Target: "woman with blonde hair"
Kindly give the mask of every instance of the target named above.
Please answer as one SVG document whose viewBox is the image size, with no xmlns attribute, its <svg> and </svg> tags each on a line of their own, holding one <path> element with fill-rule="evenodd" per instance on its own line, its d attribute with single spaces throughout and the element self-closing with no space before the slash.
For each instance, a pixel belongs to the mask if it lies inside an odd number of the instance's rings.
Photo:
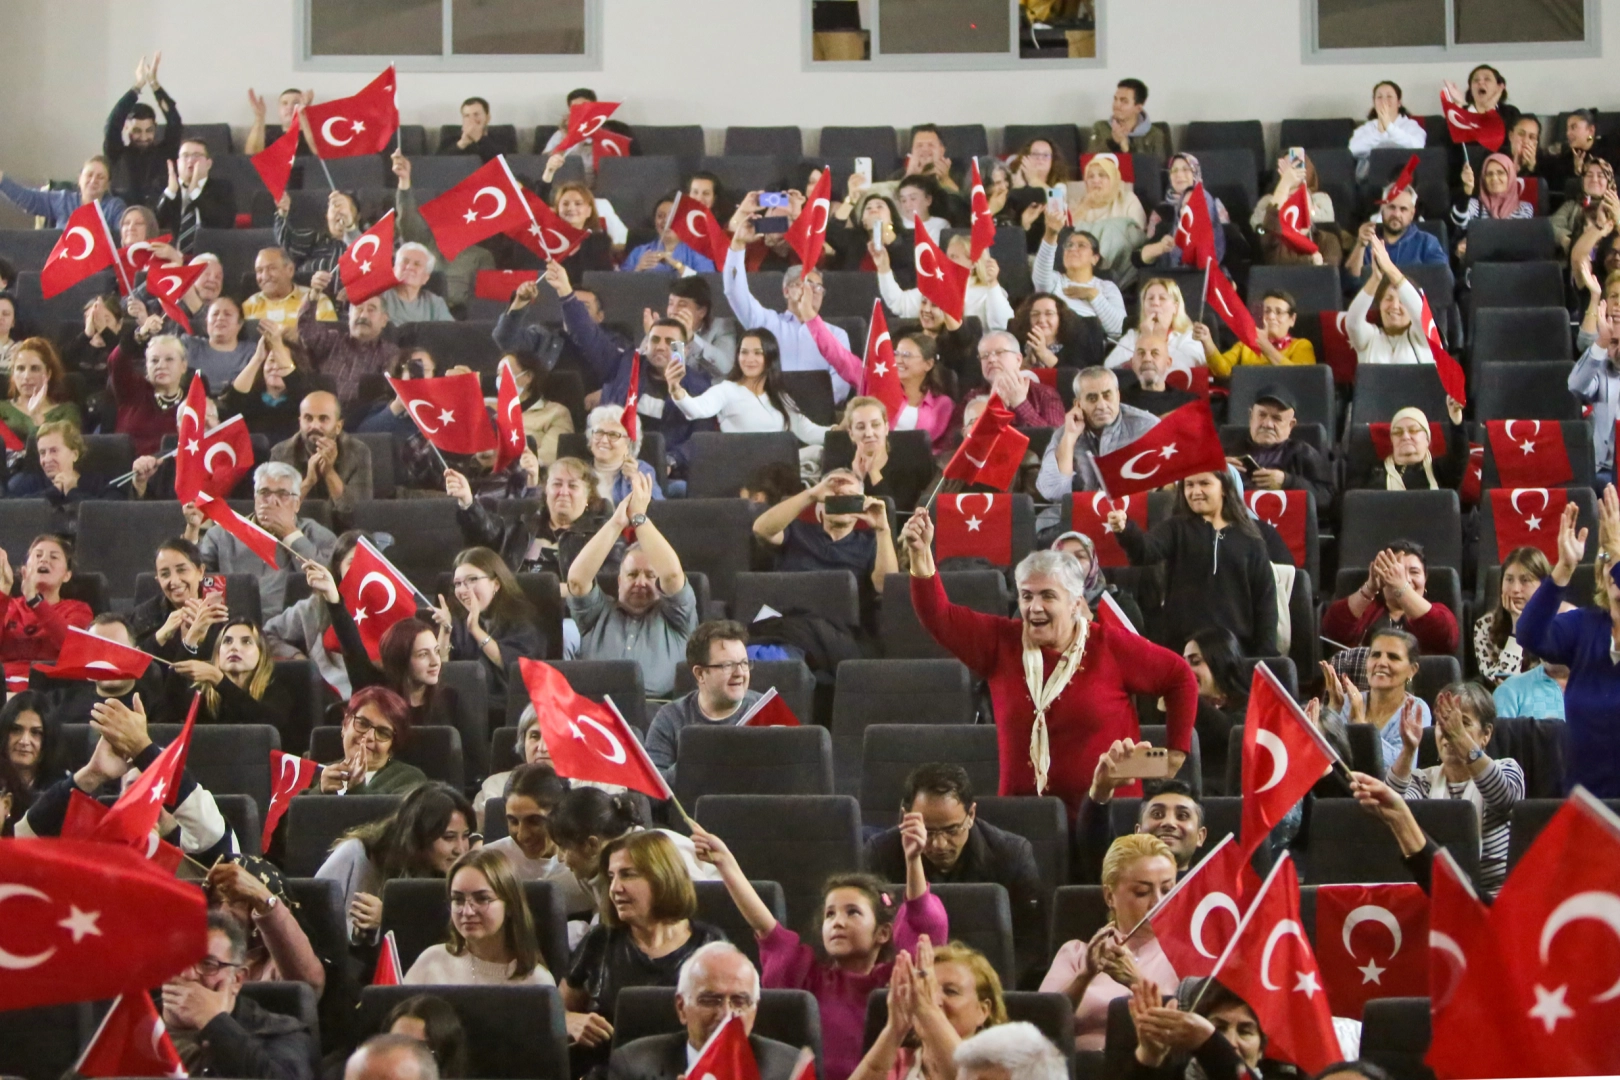
<svg viewBox="0 0 1620 1080">
<path fill-rule="evenodd" d="M 919 940 L 914 963 L 909 953 L 897 953 L 890 979 L 886 1024 L 849 1080 L 949 1080 L 956 1075 L 953 1058 L 956 1047 L 964 1040 L 988 1028 L 1008 1022 L 1001 981 L 987 957 L 972 947 L 956 940 L 935 949 L 924 934 Z"/>
<path fill-rule="evenodd" d="M 203 695 L 199 719 L 223 723 L 271 725 L 285 731 L 292 711 L 292 701 L 284 688 L 274 682 L 274 663 L 260 628 L 251 622 L 236 620 L 228 623 L 216 638 L 211 660 L 184 660 L 173 664 L 173 673 L 191 682 Z"/>
<path fill-rule="evenodd" d="M 1146 213 L 1131 187 L 1122 180 L 1116 157 L 1110 154 L 1098 154 L 1085 166 L 1082 188 L 1068 190 L 1068 208 L 1075 227 L 1084 229 L 1098 238 L 1103 269 L 1109 271 L 1113 281 L 1123 288 L 1131 286 L 1138 274 L 1131 257 L 1145 237 Z"/>
<path fill-rule="evenodd" d="M 405 985 L 555 985 L 555 979 L 541 958 L 531 913 L 522 887 L 504 854 L 488 848 L 474 848 L 458 858 L 447 873 L 447 894 L 450 916 L 446 943 L 432 945 L 418 956 L 404 976 Z"/>
<path fill-rule="evenodd" d="M 1188 371 L 1206 364 L 1204 347 L 1194 333 L 1195 327 L 1187 312 L 1183 295 L 1178 284 L 1170 278 L 1156 277 L 1143 282 L 1140 291 L 1140 315 L 1138 327 L 1126 331 L 1105 361 L 1105 366 L 1114 369 L 1128 366 L 1134 353 L 1138 330 L 1153 327 L 1166 334 L 1174 369 Z"/>
</svg>

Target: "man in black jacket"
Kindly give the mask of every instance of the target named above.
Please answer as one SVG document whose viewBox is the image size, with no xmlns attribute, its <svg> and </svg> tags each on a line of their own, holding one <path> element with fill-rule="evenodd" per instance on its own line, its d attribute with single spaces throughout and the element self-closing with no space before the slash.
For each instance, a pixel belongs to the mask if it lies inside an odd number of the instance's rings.
<svg viewBox="0 0 1620 1080">
<path fill-rule="evenodd" d="M 928 835 L 922 864 L 929 882 L 1001 884 L 1008 892 L 1019 972 L 1024 973 L 1044 964 L 1042 933 L 1044 925 L 1042 890 L 1032 844 L 1025 838 L 978 820 L 972 784 L 967 772 L 956 764 L 934 763 L 918 766 L 907 778 L 901 804 L 903 818 L 920 817 Z M 884 881 L 905 881 L 905 862 L 898 825 L 873 837 L 866 845 L 866 867 Z"/>
<path fill-rule="evenodd" d="M 1296 399 L 1286 386 L 1271 384 L 1260 390 L 1249 412 L 1247 435 L 1226 439 L 1228 460 L 1245 474 L 1245 487 L 1250 490 L 1310 490 L 1314 495 L 1319 519 L 1328 516 L 1336 495 L 1332 468 L 1324 456 L 1311 445 L 1293 437 L 1296 421 Z M 1256 469 L 1244 458 L 1251 458 Z"/>
<path fill-rule="evenodd" d="M 177 163 L 169 165 L 167 184 L 155 208 L 160 227 L 176 236 L 175 245 L 187 258 L 196 253 L 196 233 L 199 228 L 224 229 L 234 228 L 236 216 L 236 197 L 229 179 L 210 177 L 212 159 L 206 144 L 199 139 L 186 139 L 180 145 Z"/>
<path fill-rule="evenodd" d="M 144 56 L 136 68 L 134 85 L 114 106 L 109 115 L 104 135 L 103 153 L 109 164 L 112 191 L 131 204 L 154 205 L 166 182 L 169 165 L 175 159 L 183 132 L 182 121 L 175 102 L 159 84 L 157 74 L 161 56 L 160 51 L 149 65 Z M 162 137 L 158 138 L 156 110 L 139 100 L 143 87 L 151 87 L 166 124 Z"/>
</svg>

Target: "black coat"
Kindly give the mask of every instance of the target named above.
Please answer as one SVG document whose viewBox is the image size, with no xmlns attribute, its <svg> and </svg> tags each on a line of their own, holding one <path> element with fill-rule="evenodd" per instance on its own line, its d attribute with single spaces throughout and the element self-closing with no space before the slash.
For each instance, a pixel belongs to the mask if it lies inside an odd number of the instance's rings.
<svg viewBox="0 0 1620 1080">
<path fill-rule="evenodd" d="M 688 1036 L 684 1030 L 678 1033 L 648 1036 L 634 1040 L 613 1050 L 608 1067 L 608 1080 L 675 1080 L 689 1072 L 687 1054 Z M 754 1033 L 748 1039 L 758 1066 L 760 1080 L 789 1080 L 799 1057 L 799 1049 Z"/>
<path fill-rule="evenodd" d="M 312 1080 L 319 1051 L 315 1038 L 303 1022 L 293 1017 L 268 1011 L 249 998 L 239 997 L 232 1012 L 215 1018 L 199 1032 L 195 1051 L 182 1057 L 188 1071 L 192 1077 L 214 1076 L 238 1078 L 242 1080 Z"/>
<path fill-rule="evenodd" d="M 1284 490 L 1309 490 L 1314 494 L 1319 519 L 1328 517 L 1336 495 L 1333 468 L 1324 456 L 1308 443 L 1292 437 L 1279 447 L 1262 447 L 1254 443 L 1245 431 L 1241 436 L 1227 440 L 1226 451 L 1231 456 L 1253 455 L 1261 461 L 1262 467 L 1278 467 L 1284 472 Z M 1265 459 L 1275 451 L 1281 456 L 1276 465 L 1267 466 Z"/>
<path fill-rule="evenodd" d="M 1211 624 L 1229 629 L 1237 638 L 1245 656 L 1269 656 L 1277 654 L 1277 616 L 1276 589 L 1267 542 L 1262 535 L 1248 533 L 1236 524 L 1227 525 L 1218 536 L 1207 520 L 1179 512 L 1145 532 L 1132 521 L 1117 538 L 1133 565 L 1165 563 L 1165 602 L 1157 620 L 1157 642 L 1177 650 L 1195 632 Z"/>
</svg>

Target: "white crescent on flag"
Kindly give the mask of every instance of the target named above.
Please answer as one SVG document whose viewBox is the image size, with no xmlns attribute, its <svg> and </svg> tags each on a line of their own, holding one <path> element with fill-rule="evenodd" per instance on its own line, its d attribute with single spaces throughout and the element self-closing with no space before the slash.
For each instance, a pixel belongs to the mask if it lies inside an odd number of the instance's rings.
<svg viewBox="0 0 1620 1080">
<path fill-rule="evenodd" d="M 1290 919 L 1283 919 L 1277 923 L 1269 934 L 1262 953 L 1261 966 L 1262 985 L 1269 990 L 1283 989 L 1270 981 L 1270 963 L 1275 949 L 1283 937 L 1292 935 L 1299 938 L 1309 949 L 1309 943 L 1299 923 Z"/>
<path fill-rule="evenodd" d="M 1270 754 L 1272 759 L 1272 773 L 1266 783 L 1256 789 L 1256 795 L 1271 789 L 1281 782 L 1287 771 L 1289 760 L 1287 748 L 1279 736 L 1269 730 L 1259 729 L 1256 733 L 1256 744 Z"/>
<path fill-rule="evenodd" d="M 417 399 L 410 402 L 407 409 L 413 419 L 425 434 L 436 434 L 441 429 L 437 427 L 430 427 L 415 410 L 419 407 L 427 404 L 431 409 L 432 403 L 426 399 Z"/>
<path fill-rule="evenodd" d="M 491 195 L 496 201 L 496 207 L 494 211 L 488 214 L 481 215 L 481 220 L 490 220 L 501 216 L 507 208 L 507 197 L 505 193 L 495 186 L 480 187 L 471 200 L 471 209 L 476 210 L 479 199 L 487 193 Z"/>
<path fill-rule="evenodd" d="M 322 124 L 321 133 L 323 140 L 334 146 L 345 146 L 352 142 L 354 135 L 354 124 L 347 118 L 339 115 L 330 117 Z M 347 138 L 339 140 L 332 133 L 332 126 L 340 121 L 350 125 L 350 132 Z"/>
<path fill-rule="evenodd" d="M 385 575 L 377 571 L 373 571 L 366 574 L 362 579 L 356 595 L 358 600 L 363 601 L 364 593 L 368 585 L 374 581 L 380 584 L 384 589 L 389 598 L 387 603 L 377 609 L 378 614 L 392 610 L 397 602 L 398 596 L 395 584 Z"/>
<path fill-rule="evenodd" d="M 624 746 L 614 733 L 592 717 L 580 713 L 570 725 L 572 735 L 582 742 L 586 742 L 584 734 L 580 729 L 579 724 L 588 725 L 607 739 L 611 747 L 611 752 L 600 754 L 609 762 L 616 765 L 626 763 L 627 754 Z"/>
<path fill-rule="evenodd" d="M 223 453 L 228 455 L 232 468 L 239 464 L 235 448 L 229 443 L 222 442 L 213 444 L 204 455 L 203 460 L 204 471 L 212 475 L 215 470 L 212 463 L 216 453 Z"/>
<path fill-rule="evenodd" d="M 64 237 L 64 242 L 78 236 L 82 236 L 84 243 L 83 250 L 78 254 L 72 254 L 69 245 L 64 249 L 63 256 L 74 261 L 82 261 L 88 257 L 94 249 L 94 239 L 89 230 L 81 226 L 75 226 L 67 231 Z"/>
</svg>

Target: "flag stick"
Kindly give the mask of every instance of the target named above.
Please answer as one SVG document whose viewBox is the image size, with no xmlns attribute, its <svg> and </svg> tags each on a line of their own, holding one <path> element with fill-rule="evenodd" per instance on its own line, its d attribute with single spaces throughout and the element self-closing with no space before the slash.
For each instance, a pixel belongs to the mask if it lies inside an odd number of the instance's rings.
<svg viewBox="0 0 1620 1080">
<path fill-rule="evenodd" d="M 443 470 L 448 471 L 450 468 L 443 457 L 437 446 L 428 440 L 430 448 L 431 448 L 435 457 Z"/>
<path fill-rule="evenodd" d="M 325 160 L 317 156 L 317 159 L 320 163 L 323 171 L 329 183 L 329 186 L 333 192 L 337 190 L 333 177 Z"/>
<path fill-rule="evenodd" d="M 109 482 L 109 486 L 120 486 L 131 482 L 136 475 L 133 470 L 118 477 Z M 158 457 L 156 460 L 159 464 L 176 456 L 178 452 L 178 448 L 167 452 Z"/>
<path fill-rule="evenodd" d="M 1213 264 L 1213 258 L 1206 260 L 1205 274 L 1200 297 L 1200 304 L 1198 321 L 1202 322 L 1204 318 L 1207 303 L 1210 275 L 1210 269 Z"/>
<path fill-rule="evenodd" d="M 930 494 L 924 508 L 927 512 L 931 513 L 936 498 L 946 479 L 943 473 Z"/>
</svg>

